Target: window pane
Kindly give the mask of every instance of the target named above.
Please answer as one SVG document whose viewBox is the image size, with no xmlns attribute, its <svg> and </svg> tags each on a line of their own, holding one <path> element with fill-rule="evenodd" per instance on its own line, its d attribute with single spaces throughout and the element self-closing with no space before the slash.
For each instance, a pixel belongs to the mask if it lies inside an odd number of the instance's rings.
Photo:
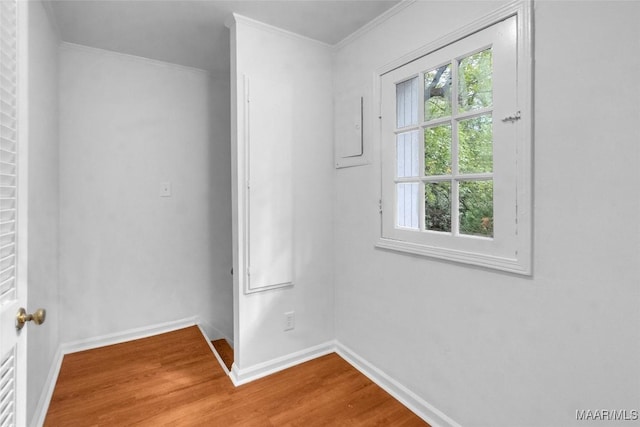
<svg viewBox="0 0 640 427">
<path fill-rule="evenodd" d="M 425 184 L 425 226 L 427 230 L 449 232 L 451 231 L 451 186 L 450 182 L 440 182 L 438 183 L 429 183 Z"/>
<path fill-rule="evenodd" d="M 463 58 L 459 63 L 459 95 L 458 93 L 459 110 L 463 112 L 478 108 L 489 107 L 492 105 L 492 53 L 491 48 Z"/>
<path fill-rule="evenodd" d="M 396 100 L 397 122 L 397 127 L 400 128 L 417 124 L 418 118 L 418 77 L 414 78 L 396 85 Z"/>
<path fill-rule="evenodd" d="M 451 174 L 451 145 L 452 133 L 450 124 L 438 126 L 425 129 L 425 175 L 446 175 Z"/>
<path fill-rule="evenodd" d="M 492 119 L 492 115 L 484 115 L 470 119 L 460 121 L 458 125 L 459 151 L 458 156 L 460 173 L 489 173 L 493 171 L 493 150 Z"/>
<path fill-rule="evenodd" d="M 418 176 L 419 164 L 419 148 L 418 144 L 419 134 L 418 130 L 411 132 L 398 134 L 396 138 L 397 175 L 397 177 L 413 177 Z"/>
<path fill-rule="evenodd" d="M 439 68 L 426 72 L 424 76 L 425 82 L 425 121 L 447 116 L 451 114 L 451 65 L 447 64 Z"/>
<path fill-rule="evenodd" d="M 460 223 L 459 230 L 461 234 L 474 235 L 493 237 L 493 180 L 485 181 L 472 181 L 460 182 L 459 187 L 459 217 Z"/>
<path fill-rule="evenodd" d="M 419 225 L 418 222 L 419 202 L 418 197 L 419 183 L 400 183 L 396 185 L 397 197 L 397 225 L 400 227 L 404 227 L 418 229 Z"/>
</svg>

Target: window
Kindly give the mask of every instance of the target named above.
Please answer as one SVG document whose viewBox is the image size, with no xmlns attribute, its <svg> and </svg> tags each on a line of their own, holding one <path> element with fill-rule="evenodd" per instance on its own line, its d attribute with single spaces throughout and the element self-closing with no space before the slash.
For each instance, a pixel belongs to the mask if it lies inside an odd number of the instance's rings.
<svg viewBox="0 0 640 427">
<path fill-rule="evenodd" d="M 530 275 L 531 235 L 531 150 L 530 65 L 526 18 L 530 15 L 524 3 L 518 3 L 515 10 L 506 9 L 466 29 L 464 33 L 452 34 L 437 46 L 427 46 L 424 54 L 380 72 L 381 127 L 380 142 L 382 180 L 381 193 L 382 234 L 378 247 L 451 260 Z"/>
</svg>

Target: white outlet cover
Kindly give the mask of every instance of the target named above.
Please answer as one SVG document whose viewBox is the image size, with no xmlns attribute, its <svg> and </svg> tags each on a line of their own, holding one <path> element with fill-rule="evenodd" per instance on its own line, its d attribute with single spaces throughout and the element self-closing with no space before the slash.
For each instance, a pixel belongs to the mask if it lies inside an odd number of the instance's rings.
<svg viewBox="0 0 640 427">
<path fill-rule="evenodd" d="M 292 312 L 288 312 L 284 313 L 285 317 L 285 321 L 284 328 L 285 331 L 293 330 L 295 327 L 295 312 L 291 311 Z"/>
<path fill-rule="evenodd" d="M 161 182 L 160 185 L 160 197 L 170 197 L 171 195 L 171 183 L 169 182 Z"/>
</svg>

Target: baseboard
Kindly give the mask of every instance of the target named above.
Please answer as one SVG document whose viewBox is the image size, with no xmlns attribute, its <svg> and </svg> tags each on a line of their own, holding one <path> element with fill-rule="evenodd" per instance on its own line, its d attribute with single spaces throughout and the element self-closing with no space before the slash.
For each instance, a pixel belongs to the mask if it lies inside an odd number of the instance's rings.
<svg viewBox="0 0 640 427">
<path fill-rule="evenodd" d="M 387 392 L 421 418 L 434 427 L 460 427 L 460 425 L 441 411 L 389 376 L 340 342 L 331 341 L 310 348 L 243 369 L 239 369 L 237 365 L 233 364 L 230 377 L 235 386 L 242 385 L 271 374 L 330 353 L 335 352 L 356 369 Z"/>
<path fill-rule="evenodd" d="M 234 362 L 229 377 L 236 387 L 313 359 L 335 352 L 355 368 L 432 426 L 437 427 L 460 427 L 460 425 L 445 414 L 344 345 L 336 341 L 330 341 L 258 364 L 241 370 Z M 72 353 L 143 338 L 197 325 L 222 366 L 224 365 L 211 344 L 209 338 L 196 317 L 165 323 L 62 344 L 58 348 L 51 365 L 45 386 L 42 391 L 31 425 L 33 427 L 43 426 L 64 356 Z"/>
<path fill-rule="evenodd" d="M 232 338 L 225 334 L 219 329 L 207 322 L 203 321 L 199 319 L 198 323 L 205 336 L 211 341 L 214 341 L 220 339 L 225 339 L 229 343 L 232 348 L 234 347 L 234 342 Z"/>
<path fill-rule="evenodd" d="M 31 423 L 31 427 L 38 427 L 43 425 L 45 420 L 51 398 L 53 394 L 61 366 L 64 355 L 60 346 L 58 346 L 50 367 L 46 381 L 37 404 Z"/>
<path fill-rule="evenodd" d="M 59 345 L 51 365 L 48 376 L 37 405 L 31 425 L 33 427 L 42 426 L 45 420 L 51 398 L 53 394 L 64 356 L 67 354 L 125 342 L 137 339 L 140 339 L 196 325 L 198 319 L 195 317 L 144 327 L 124 331 L 67 343 L 63 343 Z"/>
<path fill-rule="evenodd" d="M 75 341 L 61 344 L 63 354 L 68 354 L 121 343 L 133 340 L 145 338 L 164 333 L 196 325 L 197 321 L 197 317 L 192 317 L 174 321 L 143 327 L 133 329 Z"/>
<path fill-rule="evenodd" d="M 329 341 L 322 344 L 311 347 L 246 368 L 240 369 L 234 362 L 231 372 L 230 377 L 234 385 L 238 386 L 272 374 L 299 364 L 331 353 L 335 351 L 335 341 Z"/>
<path fill-rule="evenodd" d="M 460 427 L 460 425 L 435 407 L 395 380 L 347 347 L 339 342 L 335 342 L 336 353 L 339 355 L 355 368 L 399 401 L 417 415 L 428 423 L 433 427 Z"/>
<path fill-rule="evenodd" d="M 201 324 L 198 325 L 198 326 L 200 330 L 211 350 L 221 367 L 225 372 L 228 376 L 231 374 L 222 359 L 213 345 L 212 341 L 213 341 Z"/>
</svg>

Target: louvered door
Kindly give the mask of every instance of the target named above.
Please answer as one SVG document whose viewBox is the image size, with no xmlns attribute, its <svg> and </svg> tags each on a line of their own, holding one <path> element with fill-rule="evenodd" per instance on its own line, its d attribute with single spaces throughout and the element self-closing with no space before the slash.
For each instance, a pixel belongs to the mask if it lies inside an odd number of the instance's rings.
<svg viewBox="0 0 640 427">
<path fill-rule="evenodd" d="M 18 333 L 15 326 L 15 317 L 19 307 L 26 307 L 26 273 L 23 241 L 22 228 L 18 226 L 18 220 L 24 207 L 22 201 L 27 199 L 22 185 L 19 192 L 18 185 L 22 176 L 19 173 L 22 137 L 20 118 L 20 99 L 22 87 L 19 81 L 22 58 L 18 54 L 19 43 L 18 30 L 23 24 L 17 25 L 25 3 L 12 0 L 1 0 L 0 5 L 0 427 L 25 425 L 26 367 L 26 330 Z"/>
</svg>

